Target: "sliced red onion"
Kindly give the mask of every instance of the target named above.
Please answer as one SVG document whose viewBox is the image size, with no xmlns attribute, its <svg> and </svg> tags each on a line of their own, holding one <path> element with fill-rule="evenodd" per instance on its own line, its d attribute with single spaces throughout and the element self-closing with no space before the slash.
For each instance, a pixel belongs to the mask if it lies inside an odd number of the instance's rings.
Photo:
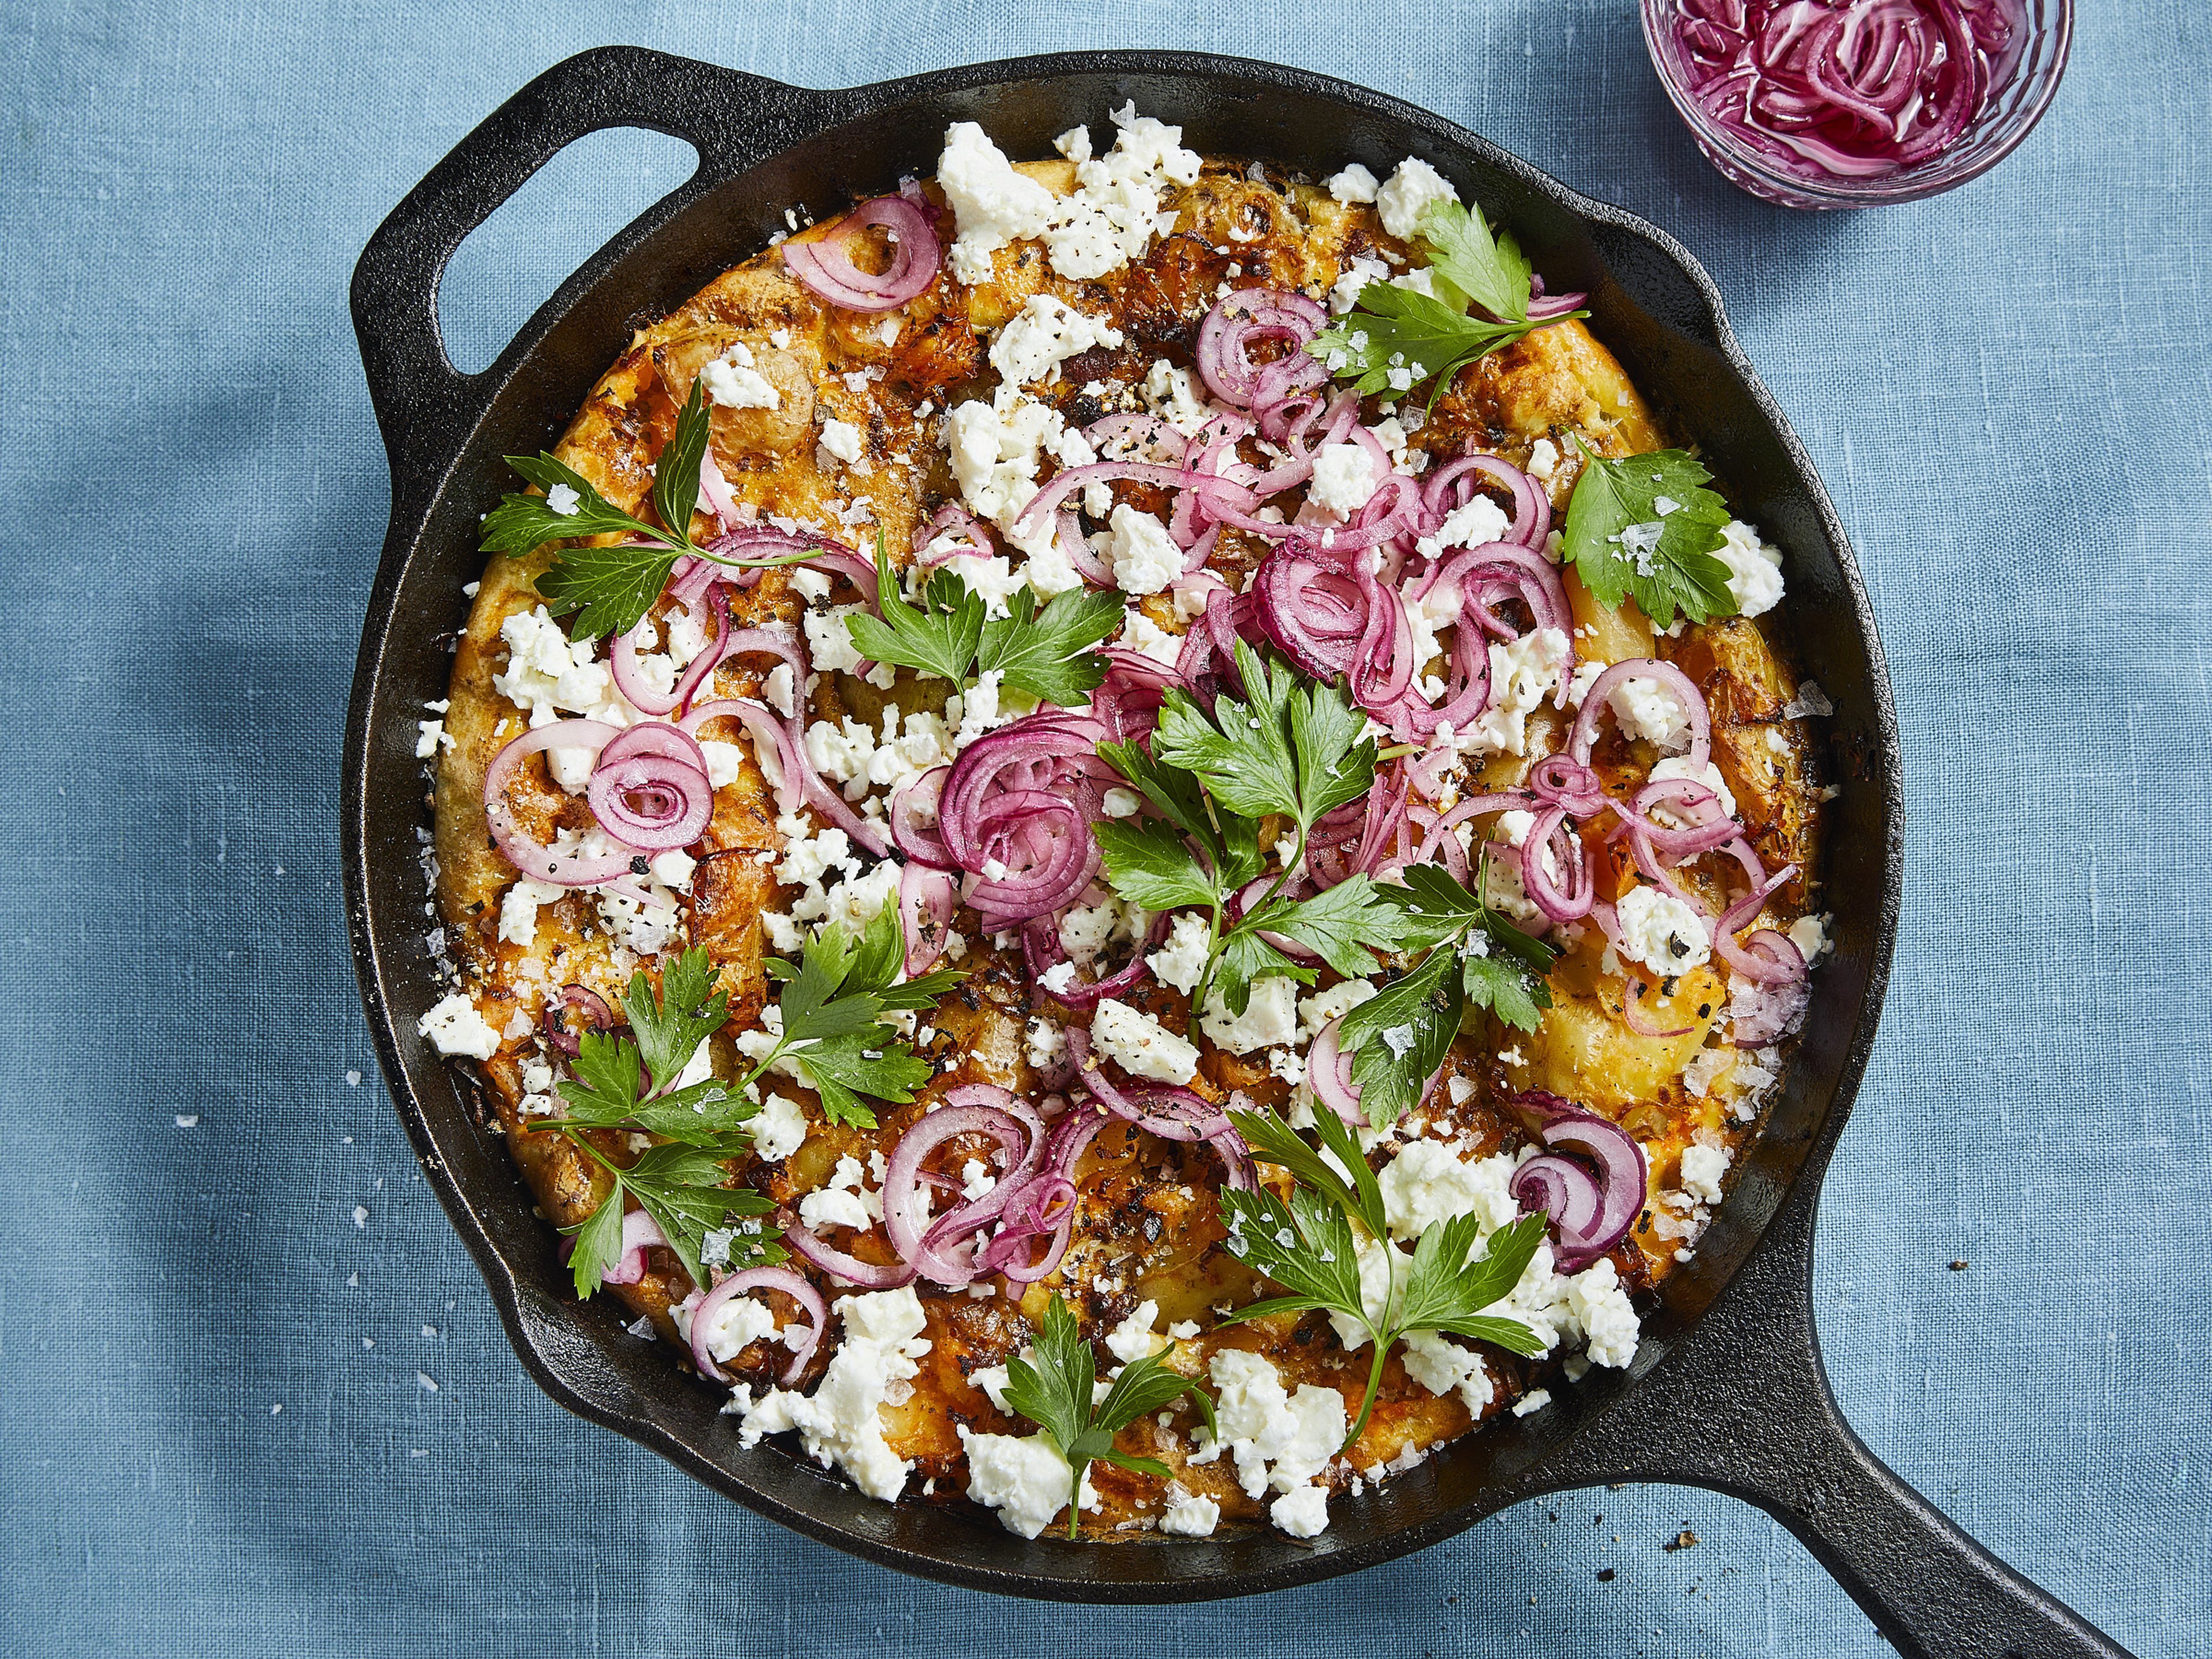
<svg viewBox="0 0 2212 1659">
<path fill-rule="evenodd" d="M 1214 306 L 1200 324 L 1195 360 L 1201 378 L 1215 398 L 1242 410 L 1279 403 L 1292 392 L 1327 384 L 1327 368 L 1304 349 L 1326 323 L 1327 313 L 1319 303 L 1293 291 L 1255 288 L 1235 292 Z M 1282 354 L 1271 362 L 1257 365 L 1251 358 L 1252 347 L 1267 340 L 1279 343 Z"/>
<path fill-rule="evenodd" d="M 796 1253 L 843 1285 L 875 1291 L 896 1289 L 913 1282 L 916 1276 L 915 1267 L 904 1261 L 887 1265 L 866 1262 L 828 1244 L 804 1226 L 795 1223 L 785 1230 L 784 1242 Z"/>
<path fill-rule="evenodd" d="M 726 1384 L 733 1380 L 716 1364 L 708 1340 L 711 1316 L 734 1297 L 758 1290 L 780 1291 L 793 1299 L 811 1322 L 806 1336 L 793 1354 L 778 1380 L 787 1388 L 796 1382 L 828 1326 L 828 1309 L 824 1299 L 814 1285 L 787 1267 L 766 1266 L 739 1271 L 721 1279 L 696 1305 L 691 1317 L 691 1349 L 695 1364 L 702 1374 Z"/>
<path fill-rule="evenodd" d="M 616 1264 L 601 1273 L 602 1283 L 620 1285 L 635 1285 L 642 1279 L 645 1271 L 645 1251 L 651 1247 L 666 1247 L 667 1240 L 658 1223 L 642 1209 L 626 1212 L 623 1218 L 621 1249 Z"/>
<path fill-rule="evenodd" d="M 1042 988 L 1042 981 L 1052 969 L 1069 960 L 1060 942 L 1058 916 L 1034 918 L 1022 930 L 1024 960 L 1031 981 L 1047 995 L 1073 1009 L 1090 1010 L 1104 998 L 1119 998 L 1151 975 L 1146 958 L 1147 951 L 1157 949 L 1166 939 L 1172 919 L 1168 912 L 1156 913 L 1146 938 L 1136 945 L 1127 963 L 1108 977 L 1091 981 L 1073 980 L 1060 990 Z"/>
<path fill-rule="evenodd" d="M 936 870 L 951 870 L 959 867 L 938 832 L 942 793 L 951 769 L 947 764 L 933 768 L 901 785 L 893 795 L 888 816 L 894 845 L 908 859 Z"/>
<path fill-rule="evenodd" d="M 564 986 L 549 1007 L 543 1028 L 548 1039 L 565 1056 L 573 1060 L 580 1051 L 580 1032 L 568 1023 L 571 1011 L 580 1016 L 586 1029 L 603 1033 L 620 1023 L 603 996 L 580 984 L 573 983 Z"/>
<path fill-rule="evenodd" d="M 1269 554 L 1255 574 L 1250 588 L 1259 628 L 1299 669 L 1316 678 L 1334 682 L 1348 672 L 1369 630 L 1370 609 L 1380 590 L 1371 577 L 1364 578 L 1352 568 L 1351 556 L 1295 538 Z"/>
<path fill-rule="evenodd" d="M 1351 1054 L 1340 1048 L 1340 1016 L 1328 1022 L 1314 1039 L 1308 1057 L 1307 1081 L 1317 1100 L 1332 1109 L 1347 1124 L 1364 1127 L 1366 1122 L 1359 1090 L 1352 1079 Z"/>
<path fill-rule="evenodd" d="M 1727 0 L 1686 6 L 1670 22 L 1670 41 L 1685 89 L 1714 123 L 1780 169 L 1801 177 L 1855 179 L 1887 176 L 1929 161 L 1955 143 L 2013 72 L 2026 40 L 2026 10 L 2020 0 L 1857 0 L 1849 6 L 1828 7 L 1796 0 Z"/>
<path fill-rule="evenodd" d="M 1510 539 L 1528 548 L 1541 548 L 1551 522 L 1551 507 L 1547 494 L 1536 482 L 1498 456 L 1479 453 L 1462 457 L 1436 467 L 1423 483 L 1422 493 L 1427 522 L 1424 528 L 1431 534 L 1452 512 L 1473 500 L 1477 474 L 1504 486 L 1512 495 L 1516 509 Z"/>
<path fill-rule="evenodd" d="M 1026 1184 L 1042 1158 L 1046 1138 L 1043 1123 L 1025 1103 L 996 1085 L 974 1084 L 950 1091 L 942 1104 L 909 1127 L 890 1151 L 882 1186 L 884 1229 L 895 1250 L 926 1279 L 955 1289 L 972 1283 L 982 1272 L 972 1244 L 963 1249 L 959 1243 L 1002 1212 L 1010 1199 Z M 999 1142 L 1001 1174 L 990 1192 L 933 1220 L 928 1212 L 929 1196 L 921 1178 L 922 1163 L 947 1141 L 963 1134 L 985 1135 Z"/>
<path fill-rule="evenodd" d="M 1121 646 L 1108 646 L 1099 653 L 1108 662 L 1104 677 L 1091 696 L 1091 714 L 1115 741 L 1146 741 L 1157 725 L 1158 713 L 1166 689 L 1176 680 L 1176 671 L 1140 653 Z"/>
<path fill-rule="evenodd" d="M 697 840 L 712 815 L 713 794 L 703 754 L 695 739 L 675 726 L 652 720 L 625 728 L 605 744 L 586 789 L 593 812 L 605 833 L 629 847 L 651 853 L 682 848 Z"/>
<path fill-rule="evenodd" d="M 1090 716 L 1048 709 L 1021 719 L 977 738 L 953 763 L 939 802 L 939 834 L 951 859 L 973 878 L 965 896 L 989 926 L 1002 927 L 1060 909 L 1091 884 L 1102 861 L 1089 825 L 1102 816 L 1103 793 L 1122 781 L 1095 751 L 1105 730 Z"/>
<path fill-rule="evenodd" d="M 905 949 L 904 970 L 909 980 L 927 972 L 944 954 L 957 904 L 954 882 L 950 874 L 910 861 L 900 870 L 898 900 Z"/>
<path fill-rule="evenodd" d="M 682 723 L 684 732 L 694 734 L 709 720 L 726 715 L 739 720 L 754 743 L 756 758 L 776 795 L 781 811 L 795 812 L 805 799 L 803 783 L 807 763 L 790 725 L 763 703 L 746 698 L 725 698 L 696 706 Z"/>
<path fill-rule="evenodd" d="M 700 473 L 700 489 L 702 501 L 720 523 L 725 532 L 733 529 L 743 520 L 744 510 L 737 501 L 709 445 L 702 453 Z"/>
<path fill-rule="evenodd" d="M 1528 1159 L 1514 1171 L 1509 1189 L 1515 1201 L 1527 1211 L 1545 1212 L 1561 1237 L 1588 1237 L 1593 1231 L 1603 1203 L 1597 1176 L 1583 1163 L 1558 1154 L 1546 1153 Z"/>
<path fill-rule="evenodd" d="M 529 755 L 552 748 L 586 748 L 601 750 L 622 729 L 603 722 L 576 720 L 556 721 L 528 731 L 508 742 L 495 757 L 485 776 L 484 794 L 488 830 L 501 854 L 521 872 L 540 881 L 568 887 L 594 886 L 627 872 L 633 852 L 617 847 L 590 858 L 580 853 L 558 854 L 520 830 L 506 799 L 506 791 L 518 768 Z"/>
<path fill-rule="evenodd" d="M 942 250 L 928 215 L 909 200 L 894 195 L 862 203 L 834 225 L 823 237 L 804 242 L 787 240 L 780 246 L 784 263 L 799 282 L 819 297 L 845 309 L 871 313 L 896 309 L 925 291 L 938 276 Z M 844 246 L 872 225 L 884 226 L 895 245 L 891 264 L 880 275 L 864 272 L 851 258 Z"/>
<path fill-rule="evenodd" d="M 1642 1014 L 1639 1005 L 1644 993 L 1649 988 L 1642 976 L 1631 975 L 1626 987 L 1622 1005 L 1623 1020 L 1633 1032 L 1646 1038 L 1665 1040 L 1688 1034 L 1692 1028 L 1686 1026 L 1668 1030 L 1662 1030 L 1651 1025 Z"/>
<path fill-rule="evenodd" d="M 1711 720 L 1705 701 L 1694 683 L 1675 665 L 1656 659 L 1624 660 L 1612 665 L 1594 681 L 1583 702 L 1566 750 L 1574 761 L 1587 766 L 1595 743 L 1599 718 L 1607 706 L 1613 690 L 1631 679 L 1653 680 L 1671 695 L 1684 711 L 1692 742 L 1683 758 L 1690 772 L 1698 772 L 1709 762 L 1711 750 Z"/>
<path fill-rule="evenodd" d="M 1578 1272 L 1625 1239 L 1644 1206 L 1646 1192 L 1646 1174 L 1640 1149 L 1632 1137 L 1612 1121 L 1543 1091 L 1528 1091 L 1513 1097 L 1512 1107 L 1538 1125 L 1537 1133 L 1551 1153 L 1578 1153 L 1594 1166 L 1600 1199 L 1595 1217 L 1579 1227 L 1568 1224 L 1562 1213 L 1544 1206 L 1552 1221 L 1558 1253 L 1557 1269 L 1564 1273 Z M 1513 1189 L 1516 1200 L 1526 1202 L 1517 1173 Z M 1549 1179 L 1540 1176 L 1532 1185 L 1549 1189 Z"/>
</svg>

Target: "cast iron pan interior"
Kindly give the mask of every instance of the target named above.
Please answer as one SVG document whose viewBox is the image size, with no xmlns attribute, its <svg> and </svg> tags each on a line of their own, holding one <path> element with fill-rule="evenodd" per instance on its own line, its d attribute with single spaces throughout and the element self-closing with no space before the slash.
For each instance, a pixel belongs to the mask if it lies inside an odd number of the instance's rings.
<svg viewBox="0 0 2212 1659">
<path fill-rule="evenodd" d="M 1902 863 L 1897 732 L 1880 644 L 1842 527 L 1803 453 L 1732 339 L 1712 283 L 1684 249 L 1646 222 L 1578 195 L 1476 136 L 1402 102 L 1301 70 L 1192 54 L 1124 52 L 1017 60 L 843 91 L 814 92 L 636 48 L 604 48 L 561 63 L 515 95 L 442 161 L 381 226 L 358 264 L 351 296 L 369 384 L 392 463 L 393 514 L 365 626 L 349 719 L 343 828 L 349 910 L 361 987 L 386 1077 L 427 1174 L 489 1281 L 519 1354 L 550 1394 L 763 1514 L 854 1554 L 946 1583 L 1060 1601 L 1168 1601 L 1245 1595 L 1352 1571 L 1454 1534 L 1499 1508 L 1557 1489 L 1638 1478 L 1730 1490 L 1778 1516 L 1830 1567 L 1903 1651 L 1950 1654 L 2117 1654 L 2121 1650 L 1986 1553 L 1871 1457 L 1836 1413 L 1821 1375 L 1807 1297 L 1817 1185 L 1866 1064 L 1892 952 Z M 412 751 L 421 703 L 444 694 L 463 586 L 480 571 L 475 521 L 513 482 L 499 457 L 550 446 L 637 322 L 663 313 L 765 244 L 790 205 L 825 216 L 932 165 L 948 121 L 977 119 L 1013 155 L 1045 155 L 1054 135 L 1133 100 L 1204 153 L 1261 156 L 1318 175 L 1358 160 L 1381 173 L 1414 154 L 1511 225 L 1553 288 L 1589 290 L 1594 328 L 1788 556 L 1790 623 L 1804 665 L 1834 700 L 1828 764 L 1843 784 L 1824 874 L 1838 948 L 1814 977 L 1811 1016 L 1771 1118 L 1692 1264 L 1669 1280 L 1631 1373 L 1595 1372 L 1545 1410 L 1471 1436 L 1380 1491 L 1334 1501 L 1329 1531 L 1309 1546 L 1267 1532 L 1206 1542 L 1086 1547 L 1016 1539 L 981 1516 L 872 1502 L 773 1443 L 744 1451 L 714 1392 L 679 1371 L 662 1348 L 627 1337 L 608 1298 L 580 1306 L 501 1143 L 483 1130 L 468 1089 L 415 1035 L 416 1020 L 438 994 L 426 945 L 416 830 L 424 821 L 422 774 Z M 448 363 L 436 330 L 437 281 L 461 239 L 569 141 L 620 125 L 675 134 L 700 151 L 696 176 L 624 229 L 559 289 L 487 372 L 463 376 Z"/>
</svg>

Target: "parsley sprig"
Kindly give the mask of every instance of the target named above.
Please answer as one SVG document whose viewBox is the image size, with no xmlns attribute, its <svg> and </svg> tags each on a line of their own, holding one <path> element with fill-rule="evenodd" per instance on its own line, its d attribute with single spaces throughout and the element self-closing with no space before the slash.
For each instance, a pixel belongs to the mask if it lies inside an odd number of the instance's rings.
<svg viewBox="0 0 2212 1659">
<path fill-rule="evenodd" d="M 681 1087 L 676 1084 L 700 1047 L 726 1019 L 727 994 L 713 988 L 716 973 L 703 951 L 694 949 L 666 963 L 657 994 L 642 970 L 635 975 L 622 1000 L 633 1036 L 586 1031 L 560 1093 L 566 1116 L 529 1122 L 530 1131 L 561 1133 L 613 1179 L 611 1190 L 587 1219 L 565 1230 L 574 1238 L 570 1263 L 578 1296 L 589 1298 L 621 1254 L 623 1217 L 630 1196 L 654 1219 L 696 1284 L 706 1283 L 700 1257 L 706 1233 L 730 1216 L 757 1217 L 774 1208 L 758 1192 L 727 1188 L 727 1163 L 750 1152 L 750 1135 L 743 1127 L 758 1109 L 713 1079 Z M 610 1129 L 650 1133 L 664 1139 L 624 1166 L 611 1160 L 592 1141 L 591 1132 Z M 781 1246 L 757 1238 L 744 1245 L 743 1266 L 781 1258 Z"/>
<path fill-rule="evenodd" d="M 1379 896 L 1399 913 L 1402 948 L 1430 951 L 1408 974 L 1343 1016 L 1339 1044 L 1352 1056 L 1352 1075 L 1370 1122 L 1379 1129 L 1418 1103 L 1422 1084 L 1440 1066 L 1469 1006 L 1487 1010 L 1516 1030 L 1534 1032 L 1552 1000 L 1545 978 L 1557 957 L 1553 949 L 1525 933 L 1486 902 L 1486 872 L 1478 877 L 1479 890 L 1470 890 L 1438 866 L 1413 864 L 1402 871 L 1403 885 L 1378 888 Z"/>
<path fill-rule="evenodd" d="M 1104 1399 L 1093 1407 L 1097 1357 L 1065 1302 L 1055 1295 L 1048 1303 L 1034 1345 L 1035 1362 L 1018 1357 L 1009 1361 L 1006 1398 L 1017 1412 L 1039 1425 L 1070 1467 L 1068 1537 L 1076 1538 L 1083 1482 L 1091 1461 L 1103 1460 L 1127 1470 L 1169 1479 L 1173 1472 L 1160 1461 L 1115 1450 L 1114 1437 L 1122 1427 L 1188 1395 L 1211 1435 L 1217 1430 L 1212 1401 L 1195 1381 L 1169 1369 L 1164 1361 L 1176 1345 L 1125 1365 Z"/>
<path fill-rule="evenodd" d="M 1376 971 L 1375 951 L 1399 948 L 1402 914 L 1362 874 L 1304 901 L 1286 898 L 1281 891 L 1303 863 L 1309 834 L 1320 817 L 1365 793 L 1373 781 L 1376 748 L 1363 733 L 1366 720 L 1340 688 L 1310 681 L 1239 641 L 1236 657 L 1248 695 L 1243 701 L 1224 692 L 1210 714 L 1181 688 L 1166 691 L 1149 755 L 1134 744 L 1103 744 L 1098 750 L 1153 806 L 1158 819 L 1096 824 L 1109 883 L 1124 898 L 1151 910 L 1198 908 L 1209 913 L 1209 954 L 1192 1004 L 1203 1010 L 1212 985 L 1232 1018 L 1246 1012 L 1254 978 L 1276 973 L 1310 985 L 1317 975 L 1261 937 L 1267 932 L 1296 939 L 1345 975 L 1357 977 Z M 1232 924 L 1226 916 L 1230 899 L 1261 873 L 1261 821 L 1272 817 L 1289 819 L 1295 848 L 1268 890 Z"/>
<path fill-rule="evenodd" d="M 588 479 L 550 453 L 505 457 L 509 466 L 546 494 L 508 494 L 483 521 L 481 550 L 520 557 L 550 542 L 610 533 L 635 538 L 612 546 L 563 548 L 536 583 L 554 615 L 575 613 L 573 636 L 584 641 L 632 629 L 663 591 L 676 560 L 687 554 L 733 568 L 763 568 L 801 562 L 817 549 L 764 559 L 732 559 L 709 553 L 692 539 L 690 528 L 699 491 L 699 480 L 711 433 L 711 417 L 702 404 L 701 385 L 696 380 L 659 459 L 650 499 L 661 525 L 651 525 L 613 506 Z M 563 513 L 550 504 L 551 491 L 561 487 L 574 494 L 572 509 Z"/>
<path fill-rule="evenodd" d="M 1690 453 L 1664 449 L 1615 460 L 1596 456 L 1575 434 L 1569 435 L 1584 460 L 1569 505 L 1565 528 L 1565 558 L 1573 563 L 1594 596 L 1610 607 L 1631 594 L 1650 620 L 1663 627 L 1672 625 L 1678 607 L 1697 623 L 1739 612 L 1727 565 L 1716 556 L 1730 516 L 1726 502 L 1708 487 L 1711 476 Z"/>
<path fill-rule="evenodd" d="M 1110 592 L 1068 592 L 1054 595 L 1040 613 L 1028 591 L 1010 596 L 1007 617 L 988 618 L 984 601 L 951 570 L 933 573 L 916 605 L 903 599 L 879 538 L 877 551 L 880 618 L 859 612 L 847 620 L 854 644 L 866 659 L 902 665 L 964 685 L 979 672 L 998 672 L 1005 683 L 1046 702 L 1066 707 L 1080 705 L 1104 677 L 1105 661 L 1094 649 L 1123 622 L 1121 605 Z"/>
<path fill-rule="evenodd" d="M 933 1073 L 931 1065 L 913 1052 L 884 1014 L 933 1007 L 962 977 L 957 969 L 939 969 L 911 980 L 899 981 L 905 950 L 896 907 L 888 904 L 857 939 L 842 925 L 831 924 L 804 945 L 799 968 L 772 957 L 763 961 L 765 971 L 783 982 L 774 1044 L 744 1081 L 749 1085 L 781 1060 L 794 1065 L 817 1092 L 827 1119 L 856 1127 L 875 1127 L 875 1115 L 860 1097 L 864 1094 L 900 1105 L 912 1101 L 915 1091 Z"/>
<path fill-rule="evenodd" d="M 1533 320 L 1528 316 L 1532 293 L 1530 264 L 1510 232 L 1493 234 L 1481 216 L 1453 201 L 1439 201 L 1430 207 L 1417 233 L 1430 252 L 1433 297 L 1385 282 L 1370 282 L 1362 289 L 1351 313 L 1313 339 L 1306 349 L 1339 377 L 1352 377 L 1360 395 L 1407 392 L 1425 380 L 1432 380 L 1428 402 L 1433 404 L 1460 368 L 1565 317 Z"/>
<path fill-rule="evenodd" d="M 1480 1218 L 1472 1212 L 1427 1225 L 1408 1261 L 1391 1241 L 1380 1187 L 1349 1128 L 1330 1110 L 1315 1114 L 1323 1151 L 1317 1151 L 1271 1112 L 1245 1110 L 1228 1115 L 1256 1157 L 1287 1169 L 1297 1182 L 1288 1205 L 1268 1189 L 1224 1189 L 1218 1194 L 1231 1253 L 1291 1292 L 1255 1303 L 1233 1314 L 1231 1323 L 1317 1309 L 1340 1316 L 1367 1331 L 1374 1355 L 1361 1406 L 1342 1449 L 1357 1443 L 1372 1412 L 1388 1354 L 1405 1334 L 1440 1331 L 1488 1342 L 1531 1358 L 1546 1351 L 1530 1328 L 1518 1321 L 1483 1312 L 1512 1292 L 1546 1232 L 1545 1218 L 1529 1215 L 1492 1233 L 1483 1256 L 1472 1261 Z M 1385 1261 L 1388 1273 L 1378 1313 L 1370 1311 L 1352 1224 L 1355 1218 Z"/>
</svg>

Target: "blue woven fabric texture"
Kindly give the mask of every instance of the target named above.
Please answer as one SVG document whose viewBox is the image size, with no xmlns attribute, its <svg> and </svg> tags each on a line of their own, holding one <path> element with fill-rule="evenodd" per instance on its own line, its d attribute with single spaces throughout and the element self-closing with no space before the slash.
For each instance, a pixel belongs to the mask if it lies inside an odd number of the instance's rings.
<svg viewBox="0 0 2212 1659">
<path fill-rule="evenodd" d="M 1654 82 L 1629 0 L 1377 0 L 1329 9 L 1284 3 L 739 0 L 730 5 L 15 3 L 0 10 L 0 727 L 11 734 L 0 790 L 0 1654 L 671 1654 L 1879 1655 L 1870 1625 L 1778 1526 L 1731 1499 L 1662 1486 L 1592 1492 L 1505 1513 L 1425 1553 L 1352 1579 L 1247 1603 L 1148 1610 L 1044 1608 L 933 1587 L 856 1563 L 757 1519 L 543 1397 L 507 1350 L 483 1289 L 415 1167 L 375 1073 L 347 961 L 336 843 L 342 708 L 387 506 L 386 471 L 344 307 L 351 262 L 383 214 L 470 126 L 537 70 L 586 46 L 633 40 L 823 87 L 1012 54 L 1126 44 L 1243 52 L 1337 74 L 1424 104 L 1675 232 L 1705 262 L 1853 532 L 1892 659 L 1911 775 L 1906 918 L 1880 1049 L 1826 1190 L 1816 1282 L 1823 1344 L 1844 1409 L 1875 1449 L 1977 1536 L 2146 1656 L 2212 1651 L 2206 1215 L 2212 1208 L 2203 954 L 2212 918 L 2196 845 L 2212 808 L 2212 334 L 2204 89 L 2212 83 L 2212 10 L 2179 0 L 2107 0 L 2085 8 L 2071 75 L 2044 127 L 1993 175 L 1929 204 L 1850 216 L 1798 216 L 1740 196 L 1700 161 Z M 572 152 L 464 252 L 446 303 L 458 356 L 480 364 L 591 246 L 689 168 L 680 145 L 629 136 Z"/>
</svg>

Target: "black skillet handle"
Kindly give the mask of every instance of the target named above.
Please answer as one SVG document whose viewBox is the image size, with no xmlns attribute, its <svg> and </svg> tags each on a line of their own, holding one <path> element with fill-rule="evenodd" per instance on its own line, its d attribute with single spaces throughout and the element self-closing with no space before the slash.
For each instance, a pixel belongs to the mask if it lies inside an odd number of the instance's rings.
<svg viewBox="0 0 2212 1659">
<path fill-rule="evenodd" d="M 684 139 L 699 151 L 702 164 L 690 179 L 646 213 L 661 216 L 811 131 L 806 117 L 823 95 L 720 67 L 636 47 L 607 46 L 570 57 L 535 78 L 466 136 L 392 212 L 369 241 L 355 271 L 350 298 L 372 398 L 397 479 L 420 474 L 420 465 L 454 453 L 488 404 L 493 376 L 462 374 L 447 356 L 437 320 L 437 290 L 447 264 L 463 240 L 544 164 L 572 142 L 601 129 L 634 125 Z"/>
<path fill-rule="evenodd" d="M 1862 1443 L 1838 1412 L 1821 1365 L 1810 1306 L 1811 1242 L 1818 1179 L 1801 1179 L 1752 1255 L 1700 1319 L 1686 1342 L 1567 1449 L 1576 1485 L 1632 1479 L 1702 1486 L 1741 1498 L 1772 1515 L 1803 1542 L 1901 1654 L 1929 1659 L 2130 1659 L 2125 1650 L 1996 1558 L 1897 1476 Z"/>
</svg>

